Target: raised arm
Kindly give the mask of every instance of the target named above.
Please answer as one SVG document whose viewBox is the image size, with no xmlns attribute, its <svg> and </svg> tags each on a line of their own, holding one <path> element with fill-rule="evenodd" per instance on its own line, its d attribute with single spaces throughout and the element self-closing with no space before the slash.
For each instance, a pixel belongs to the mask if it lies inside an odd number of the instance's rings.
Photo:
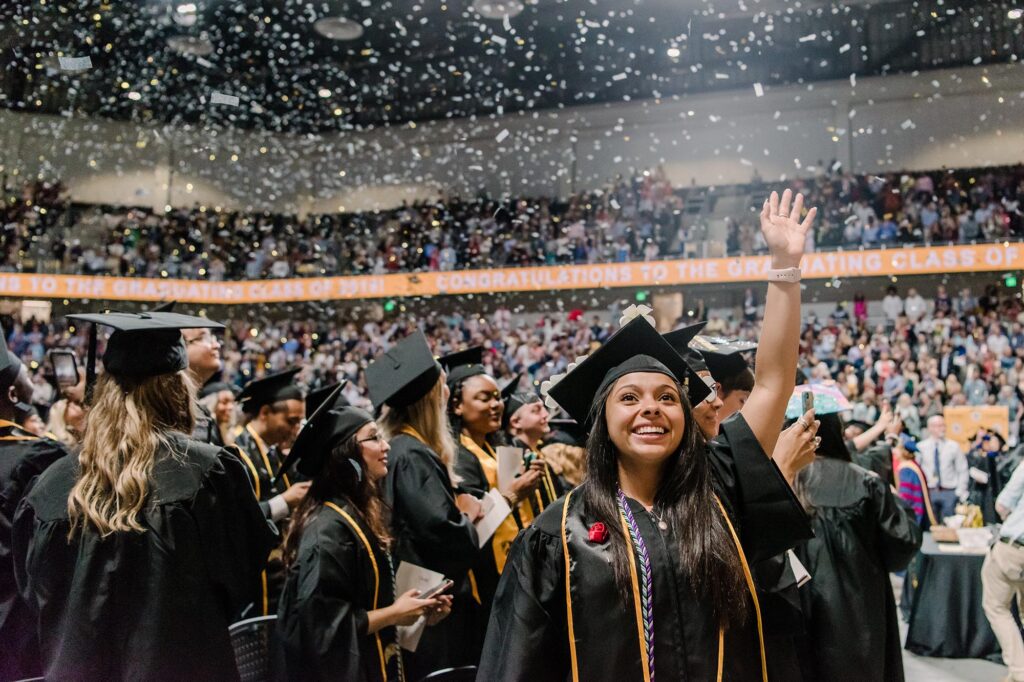
<svg viewBox="0 0 1024 682">
<path fill-rule="evenodd" d="M 764 319 L 756 359 L 755 385 L 741 413 L 765 452 L 772 453 L 782 428 L 786 408 L 794 387 L 798 356 L 801 312 L 801 286 L 799 282 L 773 282 L 769 283 L 765 303 Z M 771 255 L 771 267 L 777 270 L 799 267 L 804 251 L 806 235 L 814 220 L 817 209 L 811 208 L 804 219 L 800 221 L 803 205 L 803 195 L 798 193 L 794 201 L 791 190 L 786 189 L 781 198 L 774 191 L 765 203 L 761 213 L 761 228 Z"/>
</svg>

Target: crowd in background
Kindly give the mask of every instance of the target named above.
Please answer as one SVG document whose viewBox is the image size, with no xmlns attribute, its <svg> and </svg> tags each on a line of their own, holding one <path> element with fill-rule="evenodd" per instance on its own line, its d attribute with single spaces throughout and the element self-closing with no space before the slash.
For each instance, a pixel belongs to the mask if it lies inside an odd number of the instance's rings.
<svg viewBox="0 0 1024 682">
<path fill-rule="evenodd" d="M 779 183 L 756 182 L 741 188 L 674 187 L 661 168 L 626 178 L 621 176 L 598 190 L 577 193 L 564 200 L 545 198 L 502 199 L 441 197 L 386 211 L 303 216 L 219 211 L 207 206 L 156 212 L 150 209 L 70 206 L 63 187 L 36 181 L 7 196 L 0 240 L 0 270 L 29 270 L 45 259 L 62 273 L 220 280 L 274 278 L 649 260 L 703 255 L 693 247 L 716 237 L 724 240 L 722 255 L 753 255 L 767 252 L 757 227 L 758 201 Z M 1020 202 L 1024 192 L 1024 166 L 949 172 L 854 175 L 835 166 L 817 177 L 789 181 L 807 196 L 807 204 L 819 206 L 819 218 L 808 250 L 1016 239 L 1024 232 Z M 709 226 L 718 197 L 737 194 L 751 198 L 745 209 L 727 217 L 722 236 Z M 60 225 L 66 229 L 46 242 L 45 254 L 32 247 L 42 235 Z M 79 223 L 99 224 L 94 240 L 80 238 Z"/>
<path fill-rule="evenodd" d="M 852 304 L 840 303 L 828 317 L 805 315 L 801 349 L 802 364 L 810 381 L 835 380 L 853 405 L 851 419 L 871 424 L 889 410 L 902 421 L 904 431 L 915 438 L 924 437 L 926 420 L 951 405 L 1005 405 L 1010 412 L 1010 444 L 1017 444 L 1024 408 L 1024 310 L 1015 290 L 991 286 L 979 296 L 966 289 L 953 295 L 940 286 L 936 298 L 927 300 L 911 287 L 901 292 L 892 286 L 878 307 L 883 314 L 869 318 L 867 302 L 859 293 Z M 483 361 L 502 385 L 522 374 L 521 388 L 537 387 L 550 376 L 562 372 L 578 356 L 588 353 L 616 329 L 617 311 L 598 315 L 577 310 L 528 318 L 500 305 L 476 315 L 429 313 L 418 315 L 407 313 L 380 320 L 299 319 L 275 322 L 229 321 L 223 337 L 224 380 L 241 386 L 254 377 L 302 364 L 300 381 L 313 388 L 346 379 L 346 396 L 354 405 L 368 405 L 363 370 L 369 360 L 417 327 L 424 329 L 436 355 L 479 344 L 488 348 Z M 44 409 L 56 396 L 47 378 L 46 350 L 59 346 L 74 348 L 83 358 L 86 345 L 85 329 L 70 331 L 63 320 L 48 322 L 3 320 L 8 344 L 34 371 L 37 390 L 35 402 Z M 759 311 L 749 316 L 738 311 L 733 316 L 710 315 L 706 334 L 756 340 L 760 327 Z"/>
</svg>

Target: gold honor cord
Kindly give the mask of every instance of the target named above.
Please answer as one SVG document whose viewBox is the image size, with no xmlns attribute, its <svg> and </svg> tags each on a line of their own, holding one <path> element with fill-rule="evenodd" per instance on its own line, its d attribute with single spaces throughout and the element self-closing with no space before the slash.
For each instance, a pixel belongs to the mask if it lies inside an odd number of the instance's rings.
<svg viewBox="0 0 1024 682">
<path fill-rule="evenodd" d="M 374 575 L 374 586 L 373 609 L 377 610 L 378 606 L 380 575 L 374 552 L 367 538 L 359 526 L 349 514 L 332 502 L 328 501 L 323 504 L 339 514 L 348 524 L 356 534 L 364 545 L 370 559 Z M 381 666 L 382 680 L 387 680 L 386 660 L 379 630 L 374 635 L 378 651 Z"/>
<path fill-rule="evenodd" d="M 715 500 L 719 507 L 731 535 L 743 568 L 746 584 L 754 606 L 757 624 L 762 678 L 763 682 L 768 682 L 764 642 L 763 626 L 760 607 L 749 566 L 734 527 L 720 500 L 716 495 Z M 561 530 L 564 564 L 568 631 L 573 682 L 579 682 L 577 657 L 573 618 L 570 575 L 570 558 L 567 539 L 566 522 L 570 499 L 574 491 L 570 491 L 566 496 L 562 513 Z M 649 682 L 649 671 L 640 609 L 639 588 L 634 552 L 630 552 L 630 574 L 633 590 L 642 663 L 645 682 Z M 725 629 L 720 626 L 718 652 L 717 679 L 720 682 L 723 678 L 725 645 L 724 641 Z M 623 521 L 625 537 L 629 539 L 628 529 Z"/>
<path fill-rule="evenodd" d="M 246 425 L 245 429 L 252 437 L 256 445 L 269 476 L 272 480 L 276 473 L 269 462 L 268 453 L 268 449 L 265 443 L 259 435 L 252 429 L 251 425 Z M 281 471 L 281 477 L 284 482 L 286 487 L 290 487 L 290 481 L 286 475 Z"/>
<path fill-rule="evenodd" d="M 571 497 L 574 491 L 570 491 L 565 497 L 561 521 L 561 535 L 564 561 L 568 635 L 570 653 L 572 677 L 573 682 L 579 682 L 578 665 L 571 595 L 570 572 L 571 563 L 567 539 L 566 521 Z"/>
</svg>

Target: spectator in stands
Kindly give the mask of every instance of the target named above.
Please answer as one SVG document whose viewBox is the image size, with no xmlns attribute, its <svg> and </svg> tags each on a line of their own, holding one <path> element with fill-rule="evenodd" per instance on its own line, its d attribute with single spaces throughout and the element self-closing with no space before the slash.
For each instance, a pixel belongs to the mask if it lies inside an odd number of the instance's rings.
<svg viewBox="0 0 1024 682">
<path fill-rule="evenodd" d="M 908 294 L 904 304 L 904 310 L 909 322 L 913 325 L 917 324 L 928 312 L 928 305 L 924 298 L 917 292 L 916 288 L 911 287 L 908 291 Z"/>
<path fill-rule="evenodd" d="M 890 323 L 895 323 L 899 317 L 904 313 L 904 304 L 903 300 L 898 294 L 895 286 L 889 286 L 882 303 L 883 312 Z"/>
</svg>

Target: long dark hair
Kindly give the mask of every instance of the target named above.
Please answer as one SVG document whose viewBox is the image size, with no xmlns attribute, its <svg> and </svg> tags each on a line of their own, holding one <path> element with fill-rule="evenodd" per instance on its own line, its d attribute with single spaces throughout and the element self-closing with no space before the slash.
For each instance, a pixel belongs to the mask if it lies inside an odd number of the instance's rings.
<svg viewBox="0 0 1024 682">
<path fill-rule="evenodd" d="M 344 499 L 351 503 L 379 546 L 387 549 L 391 540 L 388 530 L 387 508 L 382 499 L 377 484 L 370 480 L 362 464 L 361 447 L 355 434 L 347 440 L 337 445 L 326 460 L 320 473 L 314 477 L 306 496 L 293 513 L 283 540 L 283 557 L 286 567 L 291 565 L 296 559 L 302 535 L 315 513 L 323 508 L 324 502 L 334 499 Z M 358 476 L 353 464 L 357 461 L 362 474 Z"/>
<path fill-rule="evenodd" d="M 695 423 L 685 391 L 675 382 L 682 402 L 685 430 L 678 450 L 670 457 L 653 504 L 662 510 L 677 542 L 676 550 L 681 563 L 689 578 L 693 595 L 709 595 L 716 620 L 720 623 L 741 624 L 747 613 L 746 584 L 734 543 L 715 499 L 706 441 Z M 587 517 L 603 522 L 610 532 L 616 584 L 627 602 L 632 591 L 629 569 L 628 542 L 623 531 L 617 499 L 619 454 L 610 437 L 605 416 L 605 404 L 612 391 L 614 382 L 596 398 L 591 418 L 593 425 L 586 447 L 587 473 L 581 487 Z"/>
</svg>

